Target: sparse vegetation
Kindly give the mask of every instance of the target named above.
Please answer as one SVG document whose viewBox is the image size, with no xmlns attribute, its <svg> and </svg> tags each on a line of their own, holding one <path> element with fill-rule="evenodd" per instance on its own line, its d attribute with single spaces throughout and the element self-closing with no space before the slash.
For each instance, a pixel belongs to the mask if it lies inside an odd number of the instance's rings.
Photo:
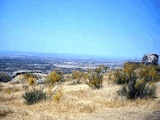
<svg viewBox="0 0 160 120">
<path fill-rule="evenodd" d="M 31 75 L 28 79 L 28 87 L 23 88 L 25 89 L 25 93 L 22 96 L 25 100 L 28 105 L 31 105 L 40 101 L 52 98 L 53 95 L 53 99 L 58 102 L 60 99 L 62 95 L 62 92 L 58 89 L 59 90 L 55 89 L 53 92 L 53 88 L 55 85 L 55 83 L 60 81 L 62 76 L 55 71 L 53 71 L 48 75 L 47 82 L 45 84 L 39 87 L 37 87 L 39 86 L 35 84 L 36 78 L 35 78 L 32 76 Z M 46 93 L 44 90 L 44 89 L 47 85 L 48 89 Z"/>
<path fill-rule="evenodd" d="M 108 66 L 101 65 L 93 70 L 97 73 L 102 73 L 106 71 L 107 71 L 108 67 Z"/>
<path fill-rule="evenodd" d="M 115 78 L 114 81 L 118 84 L 124 84 L 121 90 L 118 91 L 119 94 L 125 96 L 129 99 L 145 98 L 152 97 L 150 98 L 154 98 L 156 97 L 155 93 L 156 87 L 154 84 L 154 82 L 156 82 L 160 80 L 160 77 L 157 71 L 155 66 L 150 65 L 148 66 L 140 64 L 140 66 L 134 65 L 136 64 L 130 64 L 132 65 L 126 64 L 128 65 L 125 65 L 124 69 L 118 70 L 114 73 Z"/>
<path fill-rule="evenodd" d="M 0 102 L 9 108 L 9 109 L 13 110 L 13 115 L 7 115 L 11 113 L 11 112 L 2 113 L 2 116 L 7 119 L 13 116 L 15 119 L 19 117 L 27 117 L 23 119 L 31 119 L 35 113 L 35 119 L 76 119 L 80 116 L 85 113 L 88 118 L 88 113 L 92 113 L 101 116 L 101 111 L 105 109 L 108 116 L 106 117 L 103 112 L 103 117 L 111 119 L 116 119 L 120 117 L 123 119 L 130 117 L 132 119 L 136 114 L 138 119 L 141 117 L 142 118 L 155 109 L 159 109 L 159 99 L 152 101 L 152 99 L 140 99 L 143 98 L 154 98 L 158 95 L 159 98 L 160 94 L 155 92 L 156 88 L 155 82 L 159 82 L 159 74 L 157 71 L 158 68 L 154 68 L 154 66 L 143 66 L 125 65 L 123 69 L 118 69 L 113 72 L 113 71 L 105 73 L 103 66 L 95 69 L 89 69 L 88 72 L 75 71 L 71 74 L 64 74 L 61 72 L 56 70 L 49 73 L 47 79 L 47 83 L 45 80 L 44 84 L 36 84 L 36 78 L 35 74 L 30 74 L 24 75 L 26 80 L 24 87 L 25 91 L 22 98 L 22 87 L 21 83 L 17 84 L 11 88 L 10 83 L 4 83 L 0 84 L 0 92 L 3 93 L 0 97 L 1 98 Z M 34 106 L 26 107 L 22 101 L 23 98 L 28 105 L 36 104 Z M 12 94 L 14 91 L 13 87 L 15 88 L 20 87 L 15 94 Z M 76 85 L 69 86 L 69 83 L 73 81 L 74 80 Z M 120 85 L 111 84 L 113 81 Z M 20 80 L 23 79 L 23 74 L 22 77 L 18 77 Z M 63 90 L 61 89 L 61 85 L 65 89 Z M 149 108 L 148 112 L 145 108 Z M 132 115 L 132 110 L 135 111 Z M 120 95 L 125 96 L 125 97 L 118 96 Z M 116 112 L 117 117 L 114 116 Z M 61 82 L 65 80 L 67 82 Z M 94 89 L 98 89 L 100 90 L 93 90 Z M 64 80 L 62 79 L 64 75 Z M 92 90 L 89 87 L 93 88 Z M 123 87 L 120 89 L 118 88 Z M 44 101 L 46 102 L 39 102 Z M 46 78 L 46 76 L 43 77 Z M 88 83 L 86 84 L 82 83 Z"/>
<path fill-rule="evenodd" d="M 93 89 L 98 89 L 100 90 L 95 90 L 89 89 L 89 87 L 85 84 L 79 84 L 75 86 L 74 85 L 70 86 L 68 86 L 68 82 L 65 83 L 65 82 L 60 85 L 65 89 L 61 91 L 59 84 L 54 84 L 54 87 L 47 86 L 46 84 L 37 84 L 39 85 L 33 84 L 29 84 L 29 82 L 26 83 L 27 86 L 26 91 L 23 98 L 20 96 L 21 92 L 17 93 L 15 98 L 11 100 L 11 95 L 4 94 L 4 96 L 0 96 L 1 98 L 2 104 L 5 103 L 5 105 L 13 110 L 13 112 L 11 116 L 15 116 L 18 114 L 21 118 L 21 116 L 26 117 L 23 119 L 30 119 L 32 118 L 34 114 L 36 114 L 34 119 L 39 119 L 40 117 L 43 119 L 53 119 L 51 118 L 58 119 L 58 118 L 65 119 L 71 119 L 69 118 L 78 119 L 81 114 L 85 114 L 88 116 L 89 113 L 98 114 L 96 115 L 100 116 L 103 114 L 99 111 L 101 111 L 105 109 L 107 114 L 105 115 L 113 116 L 113 117 L 109 117 L 115 119 L 120 116 L 124 115 L 122 119 L 130 117 L 130 118 L 134 118 L 135 115 L 139 116 L 136 118 L 144 118 L 145 115 L 149 112 L 154 109 L 158 109 L 158 101 L 154 101 L 154 102 L 150 99 L 137 99 L 133 101 L 129 100 L 120 96 L 116 94 L 120 86 L 113 84 L 108 85 L 108 82 L 112 82 L 108 80 L 108 74 L 104 74 L 103 83 L 103 89 L 95 88 L 95 86 L 91 85 Z M 22 98 L 29 105 L 31 105 L 35 103 L 39 103 L 33 106 L 27 107 L 21 102 Z M 92 72 L 93 73 L 93 79 L 95 74 L 101 75 L 101 72 L 96 73 L 93 69 L 91 73 L 86 74 L 92 76 Z M 145 81 L 139 81 L 138 79 L 139 82 L 135 84 L 135 88 L 140 89 L 138 85 L 142 83 Z M 4 117 L 4 119 L 8 117 L 9 118 L 10 117 L 9 113 L 7 113 Z M 38 89 L 39 87 L 45 85 L 46 85 L 44 89 Z M 133 110 L 137 111 L 136 112 L 131 115 L 130 112 Z M 148 85 L 146 85 L 145 91 L 147 92 L 147 89 Z M 116 113 L 118 116 L 114 118 L 114 114 Z M 123 85 L 128 85 L 130 80 L 125 84 Z M 146 108 L 151 108 L 147 111 L 146 112 Z M 20 84 L 16 84 L 15 86 L 20 86 Z M 139 108 L 143 110 L 139 111 L 138 112 L 137 109 L 139 110 Z M 145 113 L 144 117 L 140 114 L 144 114 Z M 128 90 L 128 86 L 126 86 L 127 91 Z M 14 107 L 10 107 L 12 101 L 12 106 Z M 3 83 L 4 86 L 7 83 Z M 134 75 L 137 76 L 136 72 Z M 150 94 L 153 95 L 152 91 Z M 87 77 L 88 81 L 89 83 L 89 77 L 88 79 Z M 88 117 L 84 117 L 84 119 L 87 118 Z M 19 118 L 17 117 L 12 117 L 15 118 Z M 112 75 L 112 71 L 110 74 Z M 108 112 L 111 111 L 112 109 L 112 112 Z M 84 77 L 81 78 L 84 79 Z M 124 94 L 126 94 L 125 91 Z M 0 91 L 3 92 L 5 91 Z M 109 116 L 104 116 L 107 117 Z"/>
<path fill-rule="evenodd" d="M 102 69 L 101 65 L 100 67 L 99 67 L 94 70 L 91 70 L 94 72 L 91 72 L 88 78 L 89 81 L 86 82 L 91 88 L 98 89 L 102 87 L 103 77 L 102 73 L 101 75 Z"/>
<path fill-rule="evenodd" d="M 13 86 L 14 87 L 8 87 L 3 89 L 5 93 L 9 94 L 14 93 L 19 91 L 21 90 L 17 87 Z"/>
<path fill-rule="evenodd" d="M 27 76 L 29 77 L 28 80 L 28 84 L 29 86 L 28 87 L 24 87 L 25 92 L 22 96 L 25 100 L 25 102 L 29 105 L 30 105 L 34 104 L 38 102 L 46 99 L 46 93 L 43 91 L 44 87 L 45 86 L 38 88 L 36 88 L 35 81 L 37 79 L 32 76 Z"/>
<path fill-rule="evenodd" d="M 141 64 L 139 65 L 135 64 L 131 64 L 125 63 L 124 68 L 122 69 L 117 69 L 114 73 L 114 78 L 115 76 L 114 81 L 114 82 L 118 84 L 119 85 L 123 84 L 128 83 L 129 80 L 132 79 L 134 73 L 137 68 L 141 66 Z"/>
<path fill-rule="evenodd" d="M 45 100 L 46 98 L 46 93 L 42 90 L 44 89 L 40 89 L 38 90 L 34 89 L 30 91 L 26 91 L 24 95 L 21 96 L 27 101 L 25 102 L 29 105 L 31 105 L 38 102 L 42 100 Z"/>
<path fill-rule="evenodd" d="M 115 83 L 119 84 L 117 85 L 124 84 L 127 80 L 126 79 L 126 75 L 124 74 L 123 69 L 117 69 L 114 73 L 114 77 L 116 78 L 113 79 Z"/>
<path fill-rule="evenodd" d="M 31 75 L 28 79 L 28 83 L 29 85 L 33 85 L 37 82 L 35 82 L 36 80 L 37 79 L 32 76 Z"/>
<path fill-rule="evenodd" d="M 55 82 L 56 82 L 60 81 L 62 76 L 60 75 L 62 74 L 58 74 L 56 71 L 52 71 L 48 76 L 48 81 L 47 79 L 48 83 L 49 83 L 53 86 Z"/>
<path fill-rule="evenodd" d="M 98 89 L 102 87 L 103 77 L 104 76 L 100 74 L 95 72 L 96 73 L 92 73 L 90 77 L 89 75 L 89 82 L 86 83 L 92 88 Z"/>
<path fill-rule="evenodd" d="M 60 90 L 56 91 L 53 97 L 53 99 L 55 102 L 59 102 L 63 94 L 62 89 L 63 88 L 59 89 Z"/>
<path fill-rule="evenodd" d="M 149 83 L 144 80 L 137 80 L 134 78 L 132 79 L 130 79 L 128 83 L 128 84 L 123 85 L 122 89 L 118 91 L 119 94 L 125 96 L 129 99 L 145 98 L 150 98 L 148 97 L 152 98 L 155 98 L 156 96 L 155 97 L 155 92 L 156 88 L 154 84 Z"/>
<path fill-rule="evenodd" d="M 138 71 L 137 72 L 137 76 L 140 78 L 138 79 L 143 79 L 148 82 L 156 82 L 160 81 L 160 75 L 157 71 L 156 66 L 148 65 L 150 66 L 143 66 L 143 68 L 142 68 Z"/>
<path fill-rule="evenodd" d="M 82 79 L 83 75 L 83 73 L 79 71 L 73 71 L 72 74 L 72 79 L 76 79 L 76 82 L 73 84 L 79 84 L 81 79 Z"/>
</svg>

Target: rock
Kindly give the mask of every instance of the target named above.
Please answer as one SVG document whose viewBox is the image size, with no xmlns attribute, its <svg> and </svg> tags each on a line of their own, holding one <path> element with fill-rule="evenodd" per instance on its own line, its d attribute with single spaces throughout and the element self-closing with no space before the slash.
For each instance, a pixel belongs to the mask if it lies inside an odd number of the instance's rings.
<svg viewBox="0 0 160 120">
<path fill-rule="evenodd" d="M 25 79 L 24 75 L 19 75 L 17 76 L 10 81 L 11 84 L 22 84 L 23 83 L 22 80 L 26 80 Z"/>
<path fill-rule="evenodd" d="M 37 73 L 33 73 L 33 76 L 39 79 L 44 78 L 48 77 L 47 76 L 47 74 Z"/>
<path fill-rule="evenodd" d="M 42 73 L 42 71 L 40 70 L 21 70 L 13 72 L 12 77 L 14 78 L 19 75 L 23 74 L 32 73 Z"/>
<path fill-rule="evenodd" d="M 148 54 L 144 55 L 142 59 L 142 63 L 148 65 L 158 65 L 159 56 L 156 54 Z"/>
<path fill-rule="evenodd" d="M 12 84 L 22 84 L 27 83 L 28 79 L 29 78 L 26 78 L 23 74 L 21 75 L 17 75 L 14 79 L 13 77 L 12 81 L 9 82 Z M 35 78 L 39 79 L 35 82 L 38 84 L 42 84 L 45 83 L 47 75 L 48 74 L 36 73 L 31 74 L 35 77 L 33 78 Z"/>
<path fill-rule="evenodd" d="M 10 84 L 20 84 L 20 81 L 18 80 L 14 80 L 10 81 Z"/>
</svg>

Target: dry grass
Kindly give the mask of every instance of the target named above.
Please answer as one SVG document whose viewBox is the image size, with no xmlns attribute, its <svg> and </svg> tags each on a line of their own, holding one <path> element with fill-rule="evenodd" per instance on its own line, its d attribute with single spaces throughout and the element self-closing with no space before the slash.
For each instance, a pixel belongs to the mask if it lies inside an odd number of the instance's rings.
<svg viewBox="0 0 160 120">
<path fill-rule="evenodd" d="M 1 119 L 9 114 L 12 114 L 13 112 L 13 111 L 6 107 L 2 106 L 0 106 L 0 119 Z"/>
<path fill-rule="evenodd" d="M 15 92 L 11 92 L 11 94 L 6 94 L 4 89 L 8 88 L 13 87 L 11 84 L 2 83 L 3 87 L 3 89 L 0 93 L 0 104 L 1 102 L 0 108 L 2 104 L 4 109 L 5 107 L 7 111 L 1 112 L 5 115 L 0 119 L 8 119 L 8 120 L 12 118 L 14 120 L 20 119 L 28 120 L 26 119 L 37 120 L 52 120 L 56 119 L 65 120 L 79 119 L 88 120 L 90 119 L 95 120 L 111 119 L 112 120 L 121 119 L 119 120 L 127 119 L 125 120 L 138 119 L 143 119 L 151 113 L 156 110 L 160 109 L 160 99 L 158 98 L 153 100 L 151 99 L 138 99 L 134 101 L 128 100 L 125 98 L 118 95 L 117 94 L 117 90 L 121 87 L 117 85 L 116 85 L 111 81 L 109 80 L 108 76 L 104 76 L 104 80 L 103 87 L 102 89 L 96 90 L 91 89 L 88 85 L 84 84 L 72 85 L 72 86 L 67 83 L 65 83 L 61 85 L 63 90 L 62 94 L 58 102 L 53 99 L 55 98 L 49 100 L 43 101 L 33 105 L 29 106 L 25 105 L 21 96 L 24 92 L 23 88 L 22 90 L 22 85 L 18 84 L 14 86 L 14 87 L 20 88 L 19 89 L 19 90 Z M 160 95 L 158 91 L 156 96 L 160 97 Z M 159 86 L 157 90 L 160 90 Z M 47 91 L 47 88 L 44 90 Z"/>
</svg>

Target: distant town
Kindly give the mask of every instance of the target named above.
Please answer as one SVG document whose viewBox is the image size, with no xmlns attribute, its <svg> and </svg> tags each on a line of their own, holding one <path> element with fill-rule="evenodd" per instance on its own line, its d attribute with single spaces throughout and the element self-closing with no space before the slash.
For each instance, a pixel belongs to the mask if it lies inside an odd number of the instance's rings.
<svg viewBox="0 0 160 120">
<path fill-rule="evenodd" d="M 82 56 L 69 55 L 57 54 L 52 55 L 48 54 L 44 54 L 18 53 L 9 53 L 5 52 L 7 53 L 0 54 L 0 71 L 3 72 L 7 72 L 7 73 L 12 75 L 13 73 L 13 72 L 21 70 L 39 70 L 43 72 L 41 73 L 48 73 L 52 71 L 53 70 L 60 70 L 64 73 L 70 73 L 75 70 L 86 71 L 86 70 L 91 68 L 95 68 L 101 65 L 103 65 L 109 67 L 109 69 L 107 70 L 119 68 L 123 67 L 124 62 L 128 61 L 124 59 L 122 60 L 101 58 Z"/>
</svg>

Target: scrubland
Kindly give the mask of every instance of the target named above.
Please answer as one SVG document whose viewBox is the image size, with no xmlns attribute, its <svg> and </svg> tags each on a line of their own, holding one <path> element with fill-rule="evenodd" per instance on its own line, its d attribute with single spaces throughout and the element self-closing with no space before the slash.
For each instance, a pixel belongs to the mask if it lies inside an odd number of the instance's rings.
<svg viewBox="0 0 160 120">
<path fill-rule="evenodd" d="M 21 95 L 25 93 L 24 92 L 23 84 L 19 83 L 20 84 L 0 83 L 0 119 L 5 120 L 29 120 L 27 119 L 34 120 L 58 120 L 56 119 L 65 120 L 91 120 L 89 119 L 96 120 L 104 120 L 108 119 L 113 120 L 133 120 L 133 119 L 137 120 L 144 119 L 154 111 L 160 110 L 160 93 L 158 92 L 160 89 L 159 82 L 156 83 L 157 88 L 156 93 L 157 98 L 153 99 L 147 98 L 149 99 L 143 99 L 129 100 L 124 97 L 117 94 L 117 92 L 121 86 L 114 83 L 110 78 L 108 74 L 105 74 L 103 78 L 103 87 L 100 89 L 94 89 L 90 88 L 87 84 L 83 83 L 81 84 L 71 85 L 69 81 L 60 83 L 55 85 L 52 90 L 56 89 L 57 87 L 60 88 L 61 95 L 57 101 L 54 96 L 50 99 L 41 101 L 32 105 L 27 105 Z M 44 91 L 48 94 L 48 88 L 45 86 Z M 42 85 L 38 85 L 35 87 L 44 86 Z"/>
</svg>

